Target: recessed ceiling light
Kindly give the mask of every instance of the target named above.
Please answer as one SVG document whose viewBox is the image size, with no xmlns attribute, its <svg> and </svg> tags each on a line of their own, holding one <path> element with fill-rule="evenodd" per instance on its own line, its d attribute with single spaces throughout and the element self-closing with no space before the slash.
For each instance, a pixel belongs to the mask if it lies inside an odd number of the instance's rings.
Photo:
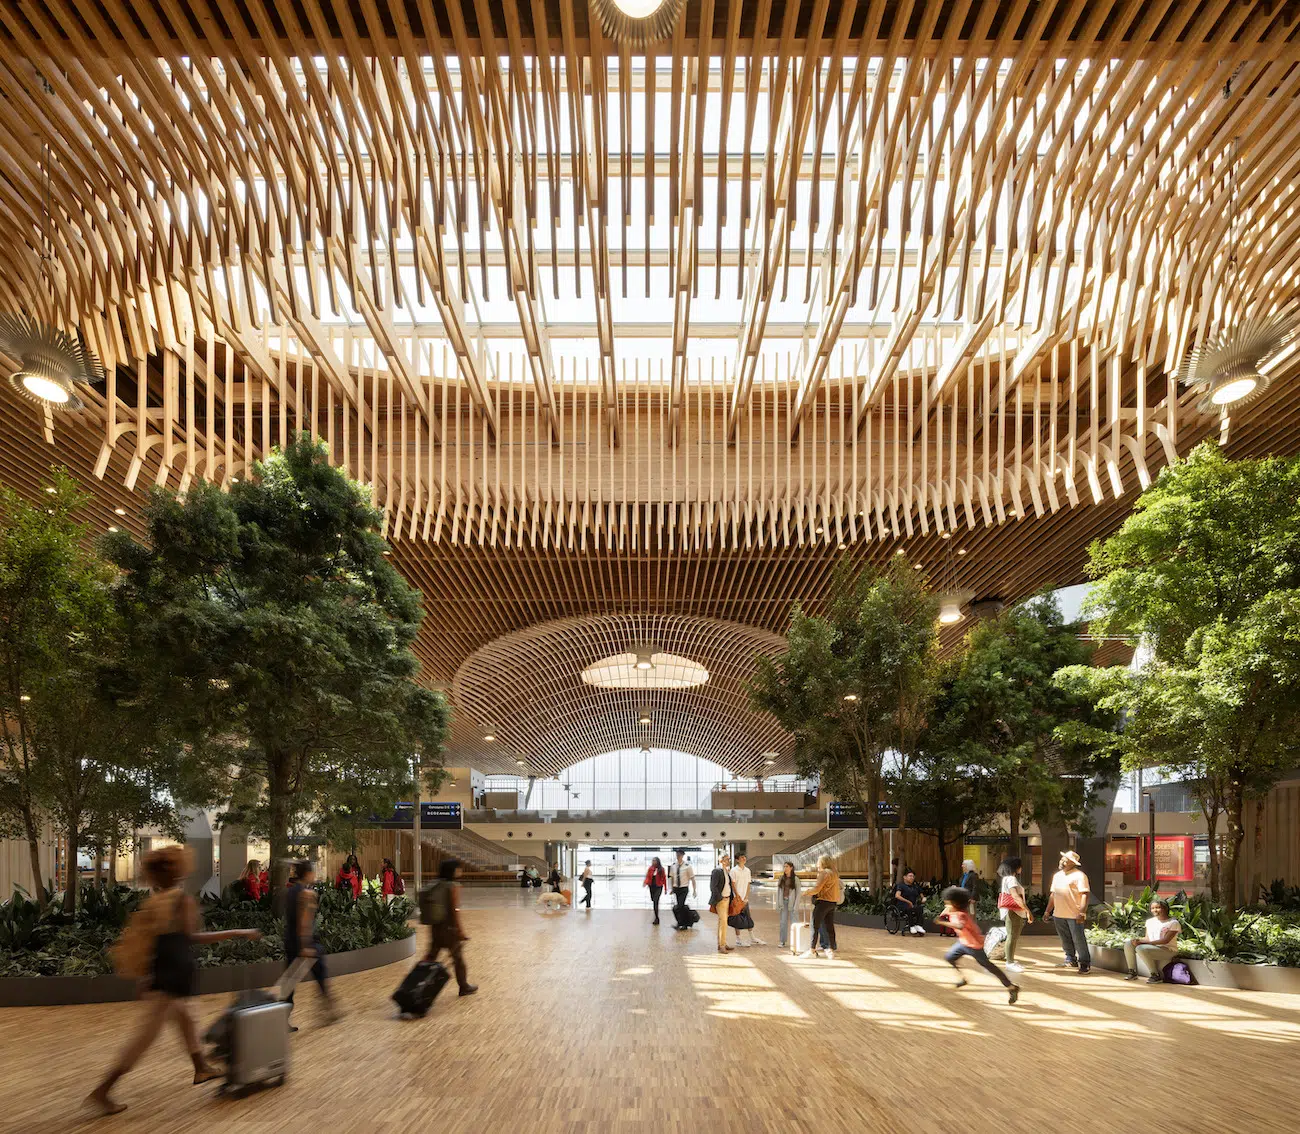
<svg viewBox="0 0 1300 1134">
<path fill-rule="evenodd" d="M 963 556 L 967 554 L 967 550 L 964 548 L 960 548 L 956 551 L 959 556 Z"/>
<path fill-rule="evenodd" d="M 847 544 L 844 542 L 840 542 L 838 545 L 838 549 L 842 551 L 847 549 Z"/>
<path fill-rule="evenodd" d="M 857 694 L 853 693 L 848 693 L 843 696 L 843 701 L 849 703 L 857 702 L 859 698 Z"/>
<path fill-rule="evenodd" d="M 48 494 L 55 494 L 57 490 L 54 486 L 47 486 L 45 490 Z"/>
<path fill-rule="evenodd" d="M 489 732 L 483 735 L 483 740 L 490 743 L 495 741 L 496 737 L 494 733 Z"/>
<path fill-rule="evenodd" d="M 517 759 L 516 764 L 521 767 L 524 767 L 526 763 L 523 759 Z"/>
<path fill-rule="evenodd" d="M 114 533 L 118 532 L 118 527 L 110 525 L 106 530 L 110 533 Z"/>
<path fill-rule="evenodd" d="M 820 525 L 817 525 L 814 530 L 815 534 L 821 536 L 824 532 L 824 527 Z"/>
<path fill-rule="evenodd" d="M 116 515 L 123 516 L 126 514 L 126 509 L 119 507 L 114 509 Z"/>
<path fill-rule="evenodd" d="M 952 538 L 952 533 L 949 531 L 941 531 L 941 538 L 944 540 L 948 540 Z"/>
<path fill-rule="evenodd" d="M 918 562 L 913 565 L 915 570 L 921 570 L 924 565 Z"/>
<path fill-rule="evenodd" d="M 31 698 L 30 695 L 22 694 L 20 697 L 20 701 L 25 702 L 30 702 Z"/>
</svg>

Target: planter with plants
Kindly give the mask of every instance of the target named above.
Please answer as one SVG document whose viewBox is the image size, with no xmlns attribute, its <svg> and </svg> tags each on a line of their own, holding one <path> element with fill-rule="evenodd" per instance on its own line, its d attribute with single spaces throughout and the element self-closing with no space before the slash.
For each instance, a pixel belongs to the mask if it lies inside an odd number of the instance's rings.
<svg viewBox="0 0 1300 1134">
<path fill-rule="evenodd" d="M 134 983 L 113 975 L 109 950 L 146 891 L 85 884 L 76 915 L 64 913 L 61 902 L 51 901 L 45 910 L 20 891 L 0 905 L 0 1006 L 88 1002 L 129 999 L 134 995 Z M 264 935 L 259 941 L 233 940 L 197 949 L 200 993 L 219 992 L 272 983 L 284 966 L 283 922 L 269 895 L 253 902 L 230 890 L 218 898 L 199 899 L 204 930 L 256 928 Z M 397 961 L 414 953 L 413 905 L 403 897 L 388 904 L 367 893 L 359 899 L 319 885 L 320 913 L 317 935 L 331 960 L 331 972 L 340 975 Z"/>
<path fill-rule="evenodd" d="M 1287 888 L 1275 882 L 1281 896 L 1277 903 L 1238 911 L 1228 910 L 1204 896 L 1189 896 L 1181 891 L 1169 898 L 1171 914 L 1183 927 L 1178 939 L 1179 958 L 1185 961 L 1197 982 L 1211 986 L 1273 991 L 1300 992 L 1300 911 L 1285 904 Z M 1159 895 L 1149 888 L 1140 893 L 1103 907 L 1096 923 L 1087 930 L 1096 966 L 1116 971 L 1125 970 L 1124 943 L 1131 938 L 1142 939 L 1151 901 Z"/>
</svg>

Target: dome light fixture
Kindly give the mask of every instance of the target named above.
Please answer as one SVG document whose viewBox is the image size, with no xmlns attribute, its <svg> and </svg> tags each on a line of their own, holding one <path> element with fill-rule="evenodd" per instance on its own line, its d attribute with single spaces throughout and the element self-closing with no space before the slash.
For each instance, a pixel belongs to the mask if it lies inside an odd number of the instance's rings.
<svg viewBox="0 0 1300 1134">
<path fill-rule="evenodd" d="M 20 368 L 8 378 L 14 390 L 30 401 L 50 409 L 77 410 L 84 408 L 84 403 L 74 390 L 77 385 L 88 385 L 106 380 L 105 370 L 97 357 L 78 336 L 21 313 L 0 312 L 0 350 L 20 359 Z"/>
<path fill-rule="evenodd" d="M 590 0 L 605 35 L 620 45 L 642 50 L 648 45 L 665 39 L 672 34 L 684 6 L 684 0 Z"/>
<path fill-rule="evenodd" d="M 639 726 L 648 727 L 652 722 L 651 714 L 648 709 L 639 710 L 638 719 Z"/>
<path fill-rule="evenodd" d="M 489 731 L 483 735 L 482 739 L 486 742 L 491 743 L 495 741 L 496 737 L 495 733 Z"/>
<path fill-rule="evenodd" d="M 963 620 L 965 616 L 962 610 L 962 596 L 954 594 L 942 595 L 938 620 L 940 624 L 947 625 L 955 624 Z"/>
<path fill-rule="evenodd" d="M 639 671 L 646 672 L 654 670 L 653 651 L 648 647 L 638 647 L 635 651 L 636 658 L 635 663 L 635 669 Z"/>
<path fill-rule="evenodd" d="M 765 766 L 775 765 L 778 754 L 774 752 L 764 753 L 765 757 Z"/>
</svg>

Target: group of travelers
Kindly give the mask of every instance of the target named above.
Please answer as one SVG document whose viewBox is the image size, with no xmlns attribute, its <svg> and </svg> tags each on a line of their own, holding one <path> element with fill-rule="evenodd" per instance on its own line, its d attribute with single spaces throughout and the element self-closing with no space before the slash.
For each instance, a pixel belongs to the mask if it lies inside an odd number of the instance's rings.
<svg viewBox="0 0 1300 1134">
<path fill-rule="evenodd" d="M 236 882 L 236 887 L 249 900 L 258 901 L 270 891 L 268 872 L 257 859 L 250 859 Z M 334 878 L 334 888 L 355 898 L 360 898 L 364 887 L 364 874 L 355 854 L 349 854 L 339 869 Z M 382 897 L 386 900 L 405 894 L 405 883 L 391 859 L 384 858 L 376 880 Z"/>
</svg>

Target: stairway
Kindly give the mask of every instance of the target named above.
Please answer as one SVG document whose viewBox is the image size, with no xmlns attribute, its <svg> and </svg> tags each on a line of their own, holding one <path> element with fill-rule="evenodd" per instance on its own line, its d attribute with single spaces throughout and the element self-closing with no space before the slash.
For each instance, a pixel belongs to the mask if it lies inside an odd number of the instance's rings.
<svg viewBox="0 0 1300 1134">
<path fill-rule="evenodd" d="M 868 831 L 864 828 L 854 828 L 831 832 L 829 828 L 824 828 L 770 855 L 750 859 L 748 864 L 752 873 L 757 874 L 771 872 L 782 867 L 786 861 L 793 861 L 797 871 L 815 867 L 820 856 L 825 854 L 834 859 L 867 841 Z"/>
</svg>

